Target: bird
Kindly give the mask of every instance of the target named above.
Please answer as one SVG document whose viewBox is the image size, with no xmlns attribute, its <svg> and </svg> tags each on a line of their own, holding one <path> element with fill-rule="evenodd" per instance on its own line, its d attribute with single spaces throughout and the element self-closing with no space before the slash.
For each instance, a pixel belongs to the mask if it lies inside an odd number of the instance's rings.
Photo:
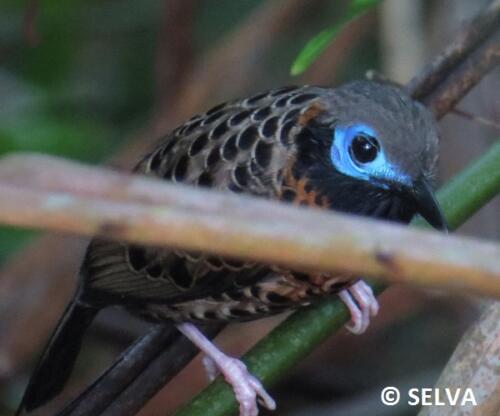
<svg viewBox="0 0 500 416">
<path fill-rule="evenodd" d="M 439 137 L 437 124 L 431 112 L 396 85 L 358 79 L 335 88 L 315 86 L 293 86 L 272 89 L 243 99 L 228 101 L 190 119 L 163 137 L 153 149 L 137 163 L 133 173 L 163 180 L 227 192 L 240 193 L 310 208 L 336 211 L 406 224 L 418 213 L 438 230 L 447 230 L 446 221 L 433 190 L 439 151 Z M 349 311 L 351 319 L 346 326 L 353 333 L 363 333 L 380 308 L 370 287 L 361 277 L 339 273 L 306 273 L 271 264 L 264 264 L 174 248 L 144 246 L 97 237 L 89 243 L 80 271 L 78 287 L 46 347 L 25 391 L 19 410 L 29 412 L 44 404 L 61 392 L 70 375 L 86 330 L 101 309 L 114 305 L 122 306 L 132 314 L 153 322 L 172 323 L 205 354 L 204 366 L 212 379 L 219 371 L 232 386 L 239 404 L 240 416 L 256 416 L 259 410 L 258 402 L 272 410 L 277 406 L 259 380 L 250 373 L 242 362 L 223 353 L 195 325 L 204 323 L 248 321 L 309 305 L 324 297 L 338 295 Z"/>
</svg>

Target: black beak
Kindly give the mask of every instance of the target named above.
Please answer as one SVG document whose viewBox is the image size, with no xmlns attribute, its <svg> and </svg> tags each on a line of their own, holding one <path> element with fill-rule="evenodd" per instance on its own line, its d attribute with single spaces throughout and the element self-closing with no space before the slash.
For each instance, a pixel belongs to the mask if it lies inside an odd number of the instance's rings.
<svg viewBox="0 0 500 416">
<path fill-rule="evenodd" d="M 445 217 L 430 185 L 426 180 L 422 178 L 415 183 L 412 189 L 411 193 L 417 208 L 417 211 L 433 228 L 447 232 L 448 228 Z"/>
</svg>

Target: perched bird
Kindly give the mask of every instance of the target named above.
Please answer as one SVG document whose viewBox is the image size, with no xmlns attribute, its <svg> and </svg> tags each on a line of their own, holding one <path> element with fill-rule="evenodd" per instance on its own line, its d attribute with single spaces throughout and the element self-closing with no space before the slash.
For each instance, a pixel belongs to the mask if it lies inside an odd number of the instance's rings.
<svg viewBox="0 0 500 416">
<path fill-rule="evenodd" d="M 251 194 L 260 197 L 323 209 L 328 209 L 406 223 L 418 212 L 435 228 L 446 229 L 444 217 L 434 197 L 430 184 L 435 171 L 438 154 L 438 137 L 436 124 L 430 112 L 396 87 L 368 81 L 356 81 L 334 89 L 310 86 L 275 89 L 252 97 L 219 105 L 205 113 L 194 117 L 167 135 L 156 148 L 139 162 L 135 172 L 157 178 L 231 192 Z M 220 371 L 233 387 L 240 406 L 241 416 L 257 415 L 257 397 L 271 410 L 276 406 L 257 379 L 248 373 L 243 363 L 222 353 L 195 327 L 195 323 L 250 320 L 307 305 L 320 297 L 338 294 L 351 312 L 350 331 L 362 333 L 378 310 L 378 303 L 369 286 L 355 276 L 315 273 L 301 273 L 272 265 L 225 259 L 199 252 L 140 246 L 97 238 L 90 243 L 81 268 L 79 286 L 48 344 L 25 392 L 21 409 L 29 411 L 45 403 L 60 392 L 70 374 L 85 331 L 101 308 L 111 305 L 121 305 L 131 312 L 148 320 L 174 322 L 178 329 L 204 352 L 208 369 Z"/>
</svg>

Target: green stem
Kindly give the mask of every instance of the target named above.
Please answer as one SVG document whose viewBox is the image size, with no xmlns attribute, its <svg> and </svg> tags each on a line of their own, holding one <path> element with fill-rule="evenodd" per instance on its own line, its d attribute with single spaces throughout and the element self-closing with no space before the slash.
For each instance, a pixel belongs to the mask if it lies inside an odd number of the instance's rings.
<svg viewBox="0 0 500 416">
<path fill-rule="evenodd" d="M 319 302 L 312 307 L 301 309 L 293 314 L 271 332 L 247 353 L 244 357 L 250 371 L 269 387 L 277 382 L 283 375 L 299 361 L 305 357 L 319 344 L 338 330 L 346 323 L 348 316 L 346 308 L 340 301 L 330 299 Z M 500 142 L 496 142 L 488 152 L 464 170 L 438 192 L 438 197 L 446 215 L 450 228 L 454 229 L 463 223 L 500 192 Z M 237 412 L 237 405 L 232 390 L 220 377 L 184 407 L 177 412 L 175 416 L 228 416 Z M 377 295 L 385 288 L 381 283 L 375 283 L 374 288 Z M 422 225 L 423 221 L 416 221 L 417 225 Z"/>
</svg>

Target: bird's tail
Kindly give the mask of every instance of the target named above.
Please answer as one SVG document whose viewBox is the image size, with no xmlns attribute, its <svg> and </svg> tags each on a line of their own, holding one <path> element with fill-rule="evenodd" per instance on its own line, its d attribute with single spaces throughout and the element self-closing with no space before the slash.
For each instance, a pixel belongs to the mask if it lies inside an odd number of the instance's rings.
<svg viewBox="0 0 500 416">
<path fill-rule="evenodd" d="M 25 411 L 30 411 L 44 404 L 57 395 L 63 388 L 73 369 L 78 354 L 80 350 L 84 333 L 100 309 L 80 303 L 77 295 L 74 300 L 68 305 L 49 341 L 29 382 L 16 415 L 20 415 Z"/>
</svg>

